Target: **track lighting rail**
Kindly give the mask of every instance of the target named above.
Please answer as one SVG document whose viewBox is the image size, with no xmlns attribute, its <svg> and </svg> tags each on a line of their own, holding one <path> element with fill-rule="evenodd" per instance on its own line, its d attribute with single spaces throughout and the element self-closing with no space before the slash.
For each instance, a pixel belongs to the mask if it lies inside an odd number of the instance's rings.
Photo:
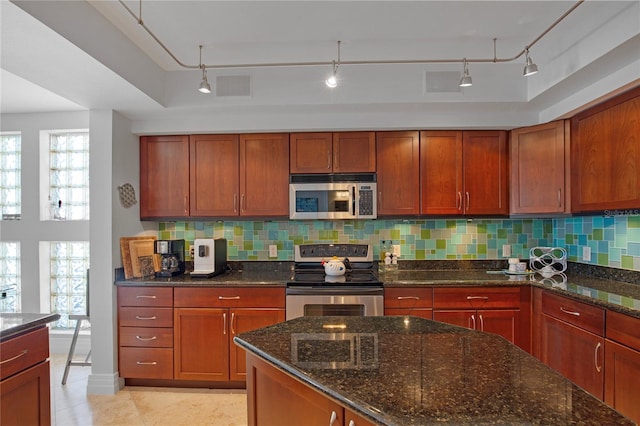
<svg viewBox="0 0 640 426">
<path fill-rule="evenodd" d="M 390 64 L 394 65 L 413 64 L 454 63 L 503 63 L 515 61 L 521 57 L 537 43 L 541 39 L 585 1 L 583 0 L 578 0 L 575 4 L 515 56 L 508 58 L 497 58 L 495 51 L 495 45 L 496 39 L 494 38 L 494 58 L 466 58 L 460 59 L 446 58 L 424 59 L 388 60 L 362 60 L 340 61 L 340 65 L 381 65 Z M 138 16 L 125 4 L 123 0 L 118 0 L 121 5 L 126 9 L 137 22 L 163 49 L 178 65 L 186 69 L 222 69 L 245 68 L 293 67 L 326 66 L 334 66 L 334 61 L 281 62 L 261 63 L 223 64 L 201 64 L 194 65 L 186 64 L 179 60 L 168 48 L 144 23 L 142 19 L 142 0 L 139 0 L 140 7 Z"/>
</svg>

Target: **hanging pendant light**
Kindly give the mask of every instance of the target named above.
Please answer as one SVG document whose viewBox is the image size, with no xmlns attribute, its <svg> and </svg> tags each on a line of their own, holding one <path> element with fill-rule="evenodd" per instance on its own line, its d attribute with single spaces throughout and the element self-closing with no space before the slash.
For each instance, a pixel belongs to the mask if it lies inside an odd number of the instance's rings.
<svg viewBox="0 0 640 426">
<path fill-rule="evenodd" d="M 202 45 L 199 46 L 200 52 L 200 62 L 199 67 L 201 68 L 202 72 L 202 80 L 199 86 L 198 91 L 202 93 L 207 94 L 211 93 L 211 87 L 207 79 L 206 68 L 203 64 L 202 61 Z"/>
<path fill-rule="evenodd" d="M 523 73 L 524 76 L 530 76 L 535 74 L 538 72 L 538 68 L 536 64 L 534 64 L 529 55 L 529 54 L 528 46 L 525 50 L 526 61 Z"/>
<path fill-rule="evenodd" d="M 340 64 L 340 45 L 341 41 L 337 41 L 337 50 L 338 48 L 337 57 L 337 63 L 334 59 L 332 69 L 332 75 L 328 77 L 325 81 L 325 83 L 328 87 L 333 88 L 337 87 L 338 83 L 337 78 L 337 71 Z"/>
<path fill-rule="evenodd" d="M 469 73 L 467 60 L 464 57 L 463 64 L 463 74 L 460 81 L 459 86 L 462 87 L 468 87 L 472 86 L 472 79 Z"/>
</svg>

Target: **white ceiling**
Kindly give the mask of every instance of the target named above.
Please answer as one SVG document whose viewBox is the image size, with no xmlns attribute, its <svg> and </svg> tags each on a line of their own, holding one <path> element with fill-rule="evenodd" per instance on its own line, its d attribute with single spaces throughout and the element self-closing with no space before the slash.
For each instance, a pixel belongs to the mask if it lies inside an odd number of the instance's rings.
<svg viewBox="0 0 640 426">
<path fill-rule="evenodd" d="M 114 109 L 137 122 L 147 131 L 171 131 L 167 118 L 194 120 L 226 120 L 227 124 L 215 123 L 210 126 L 234 128 L 233 118 L 241 114 L 275 124 L 255 124 L 256 128 L 291 127 L 280 115 L 327 116 L 340 111 L 358 121 L 358 114 L 371 114 L 358 125 L 378 122 L 375 115 L 396 117 L 385 126 L 407 127 L 426 113 L 437 117 L 443 127 L 459 125 L 452 116 L 504 125 L 552 119 L 623 86 L 636 85 L 640 76 L 640 1 L 586 1 L 531 48 L 531 55 L 541 71 L 528 79 L 522 76 L 524 56 L 507 63 L 470 63 L 469 68 L 475 84 L 470 89 L 460 89 L 453 83 L 453 92 L 433 93 L 425 91 L 428 73 L 439 71 L 461 74 L 461 59 L 492 59 L 494 37 L 499 60 L 517 56 L 576 2 L 572 1 L 248 1 L 199 1 L 143 0 L 142 21 L 181 63 L 194 68 L 181 66 L 148 34 L 118 1 L 1 1 L 0 107 L 3 114 L 102 108 Z M 337 57 L 337 40 L 341 40 L 341 61 L 427 60 L 451 58 L 452 63 L 395 65 L 342 65 L 338 71 L 341 86 L 330 91 L 322 82 L 332 70 L 330 65 L 307 67 L 226 67 L 236 64 L 299 62 L 330 62 Z M 203 62 L 209 66 L 208 77 L 213 84 L 219 76 L 250 76 L 250 96 L 227 97 L 200 94 L 196 90 L 202 76 L 198 68 L 198 45 L 203 45 Z M 126 0 L 126 5 L 138 16 L 141 2 Z M 322 119 L 309 118 L 306 128 L 323 127 Z M 335 127 L 350 127 L 345 121 Z"/>
</svg>

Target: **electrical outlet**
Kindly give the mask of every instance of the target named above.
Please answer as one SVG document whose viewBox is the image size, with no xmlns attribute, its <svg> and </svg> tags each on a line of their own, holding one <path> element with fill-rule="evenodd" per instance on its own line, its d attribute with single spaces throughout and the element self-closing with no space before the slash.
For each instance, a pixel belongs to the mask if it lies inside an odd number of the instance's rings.
<svg viewBox="0 0 640 426">
<path fill-rule="evenodd" d="M 401 245 L 397 244 L 398 245 L 392 245 L 392 252 L 394 256 L 399 257 L 401 256 Z"/>
<path fill-rule="evenodd" d="M 193 245 L 190 248 L 190 256 L 193 260 L 194 256 L 194 251 L 195 249 Z"/>
<path fill-rule="evenodd" d="M 511 249 L 511 245 L 507 244 L 504 244 L 502 247 L 503 257 L 510 257 L 512 252 Z"/>
<path fill-rule="evenodd" d="M 269 257 L 271 258 L 275 258 L 278 256 L 277 251 L 277 245 L 269 245 Z"/>
<path fill-rule="evenodd" d="M 584 246 L 582 252 L 582 260 L 585 261 L 591 261 L 591 248 L 588 246 Z"/>
</svg>

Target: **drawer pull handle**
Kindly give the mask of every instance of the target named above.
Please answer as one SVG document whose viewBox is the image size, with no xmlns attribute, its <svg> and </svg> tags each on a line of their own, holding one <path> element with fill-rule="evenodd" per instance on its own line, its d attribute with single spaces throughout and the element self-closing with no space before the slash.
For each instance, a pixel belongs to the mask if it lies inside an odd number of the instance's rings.
<svg viewBox="0 0 640 426">
<path fill-rule="evenodd" d="M 145 338 L 141 336 L 136 336 L 136 340 L 137 339 L 141 341 L 152 341 L 157 339 L 156 335 L 151 337 Z"/>
<path fill-rule="evenodd" d="M 240 296 L 233 296 L 227 297 L 223 296 L 219 296 L 219 300 L 240 300 Z"/>
<path fill-rule="evenodd" d="M 235 328 L 234 324 L 236 317 L 235 318 L 235 313 L 234 311 L 231 315 L 231 334 L 233 335 L 237 334 L 235 332 Z"/>
<path fill-rule="evenodd" d="M 158 298 L 154 295 L 138 295 L 135 297 L 139 299 L 142 298 L 154 299 Z"/>
<path fill-rule="evenodd" d="M 420 300 L 420 297 L 416 296 L 399 296 L 398 295 L 397 300 Z"/>
<path fill-rule="evenodd" d="M 489 297 L 483 296 L 467 296 L 466 299 L 469 300 L 489 300 Z"/>
<path fill-rule="evenodd" d="M 580 314 L 579 312 L 571 311 L 563 307 L 560 307 L 560 310 L 565 313 L 567 314 L 576 316 L 580 316 Z"/>
<path fill-rule="evenodd" d="M 157 362 L 153 361 L 137 361 L 136 364 L 139 365 L 157 365 Z"/>
<path fill-rule="evenodd" d="M 143 317 L 136 315 L 135 319 L 136 318 L 138 320 L 155 320 L 158 318 L 155 316 L 147 317 Z"/>
<path fill-rule="evenodd" d="M 348 426 L 356 426 L 355 422 L 352 420 L 350 420 Z"/>
<path fill-rule="evenodd" d="M 337 413 L 334 411 L 333 410 L 330 417 L 330 421 L 329 426 L 333 426 L 337 419 Z"/>
<path fill-rule="evenodd" d="M 13 357 L 0 362 L 0 365 L 2 365 L 6 363 L 8 363 L 17 359 L 27 354 L 28 352 L 29 351 L 25 349 L 19 354 Z"/>
<path fill-rule="evenodd" d="M 595 348 L 595 356 L 594 354 L 595 360 L 595 367 L 597 372 L 600 373 L 602 367 L 598 365 L 598 363 L 599 357 L 598 357 L 600 346 L 601 348 L 601 344 L 602 343 L 598 342 Z"/>
</svg>

